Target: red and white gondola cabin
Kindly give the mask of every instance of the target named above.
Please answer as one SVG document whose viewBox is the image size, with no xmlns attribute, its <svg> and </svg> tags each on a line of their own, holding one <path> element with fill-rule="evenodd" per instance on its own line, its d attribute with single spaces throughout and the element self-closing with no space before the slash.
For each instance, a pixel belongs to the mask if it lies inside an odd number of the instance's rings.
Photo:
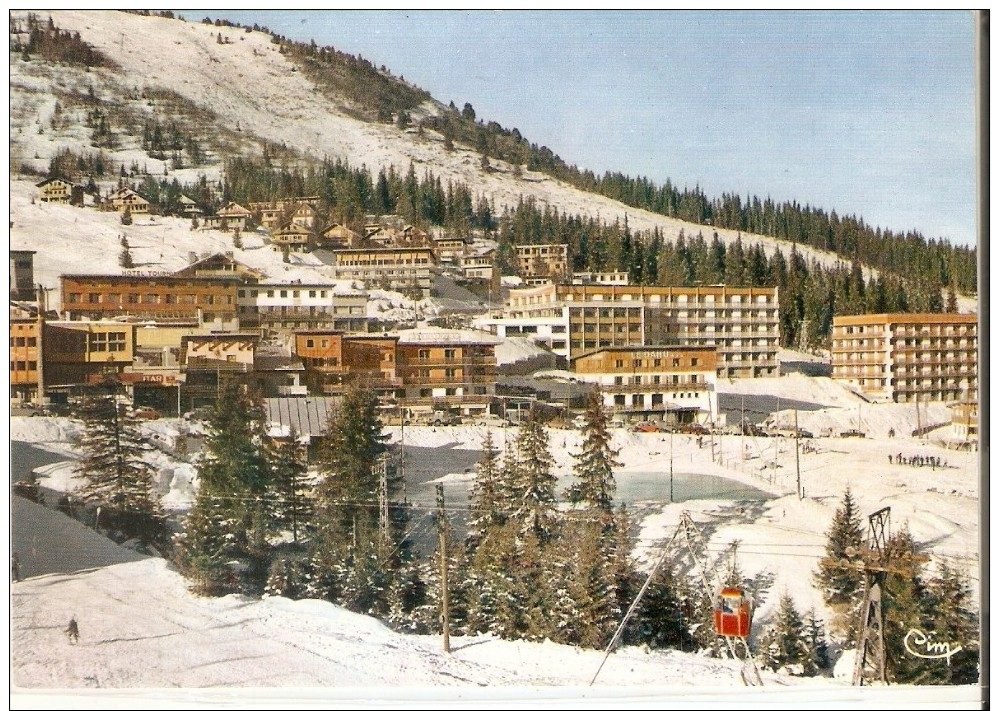
<svg viewBox="0 0 999 711">
<path fill-rule="evenodd" d="M 716 602 L 714 613 L 716 633 L 719 635 L 745 638 L 749 636 L 752 612 L 750 599 L 741 588 L 728 587 L 721 590 Z"/>
</svg>

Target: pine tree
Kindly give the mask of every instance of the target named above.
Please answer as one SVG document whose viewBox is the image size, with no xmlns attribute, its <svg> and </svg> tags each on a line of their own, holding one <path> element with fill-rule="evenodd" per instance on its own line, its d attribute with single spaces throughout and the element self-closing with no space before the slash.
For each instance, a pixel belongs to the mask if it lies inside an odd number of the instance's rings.
<svg viewBox="0 0 999 711">
<path fill-rule="evenodd" d="M 884 634 L 886 677 L 889 683 L 923 684 L 934 683 L 935 669 L 922 659 L 909 654 L 906 649 L 905 638 L 911 629 L 922 629 L 924 621 L 936 615 L 938 611 L 926 607 L 930 601 L 922 575 L 922 564 L 917 555 L 916 543 L 908 529 L 904 528 L 889 538 L 886 548 L 886 556 L 890 563 L 891 570 L 884 574 L 881 586 Z"/>
<path fill-rule="evenodd" d="M 926 616 L 921 631 L 938 643 L 945 642 L 951 645 L 947 651 L 960 649 L 949 658 L 946 663 L 934 666 L 935 676 L 932 683 L 949 684 L 978 684 L 980 679 L 979 658 L 979 641 L 980 625 L 972 594 L 965 577 L 945 563 L 939 563 L 937 573 L 927 581 L 925 608 L 931 613 Z"/>
<path fill-rule="evenodd" d="M 392 572 L 404 562 L 401 541 L 384 540 L 380 520 L 378 464 L 386 448 L 373 392 L 354 386 L 346 392 L 338 409 L 331 415 L 319 455 L 319 483 L 316 490 L 317 534 L 312 556 L 318 579 L 316 594 L 365 614 L 387 615 L 390 609 L 389 590 L 393 583 Z M 405 523 L 399 507 L 390 506 L 389 535 L 402 539 L 398 528 Z M 389 501 L 394 500 L 400 484 L 386 473 Z M 367 576 L 371 578 L 370 586 L 362 582 Z"/>
<path fill-rule="evenodd" d="M 605 647 L 612 637 L 622 613 L 617 603 L 615 569 L 609 549 L 609 538 L 606 534 L 606 523 L 589 512 L 580 512 L 566 521 L 558 541 L 546 549 L 547 569 L 545 595 L 550 611 L 551 639 L 556 642 L 598 649 Z"/>
<path fill-rule="evenodd" d="M 824 599 L 837 613 L 835 623 L 851 641 L 857 630 L 852 622 L 853 612 L 860 603 L 864 590 L 864 574 L 861 569 L 863 552 L 865 544 L 859 516 L 850 489 L 846 488 L 841 506 L 836 511 L 827 535 L 826 554 L 819 562 L 819 569 L 816 575 L 816 582 L 824 590 Z"/>
<path fill-rule="evenodd" d="M 127 226 L 132 225 L 133 221 L 130 208 L 126 207 L 121 216 L 120 221 L 123 226 Z M 122 169 L 124 170 L 124 166 Z"/>
<path fill-rule="evenodd" d="M 759 646 L 761 662 L 767 667 L 774 670 L 787 669 L 797 674 L 803 674 L 805 665 L 810 661 L 811 655 L 804 642 L 807 630 L 790 594 L 785 592 L 780 598 L 776 618 L 764 634 Z"/>
<path fill-rule="evenodd" d="M 803 663 L 804 675 L 813 676 L 828 668 L 830 663 L 828 645 L 826 639 L 826 631 L 822 620 L 818 619 L 813 608 L 805 618 L 802 639 L 804 647 L 807 651 L 807 657 Z"/>
<path fill-rule="evenodd" d="M 528 418 L 521 424 L 517 440 L 517 450 L 519 457 L 514 492 L 515 510 L 512 516 L 520 522 L 523 531 L 531 530 L 538 538 L 540 544 L 544 545 L 556 534 L 558 521 L 555 489 L 557 480 L 553 472 L 554 460 L 551 454 L 548 435 L 537 411 L 533 409 Z"/>
<path fill-rule="evenodd" d="M 588 395 L 585 416 L 582 449 L 578 454 L 573 454 L 576 461 L 574 469 L 579 481 L 568 490 L 568 500 L 573 503 L 581 503 L 600 512 L 609 520 L 612 511 L 615 486 L 613 470 L 621 464 L 616 460 L 617 451 L 611 447 L 612 436 L 608 429 L 609 419 L 603 405 L 600 390 L 595 390 Z"/>
<path fill-rule="evenodd" d="M 130 246 L 125 236 L 123 235 L 120 240 L 121 250 L 119 256 L 119 265 L 125 269 L 131 269 L 135 267 L 134 261 L 130 252 Z"/>
<path fill-rule="evenodd" d="M 687 613 L 688 602 L 693 592 L 682 576 L 677 573 L 678 562 L 674 556 L 668 556 L 660 565 L 644 595 L 636 614 L 636 621 L 630 626 L 635 630 L 627 639 L 633 643 L 644 644 L 656 649 L 674 648 L 683 651 L 691 651 L 694 647 L 694 641 L 690 634 Z"/>
<path fill-rule="evenodd" d="M 304 527 L 311 519 L 312 509 L 310 497 L 311 484 L 307 477 L 307 467 L 301 451 L 296 430 L 292 427 L 287 439 L 265 438 L 265 453 L 270 473 L 269 479 L 270 497 L 273 501 L 274 521 L 286 530 L 290 528 L 294 543 L 298 543 L 300 533 L 304 533 Z"/>
<path fill-rule="evenodd" d="M 246 582 L 252 585 L 265 578 L 267 570 L 267 532 L 271 524 L 270 500 L 268 494 L 270 470 L 263 449 L 263 413 L 259 402 L 253 399 L 234 378 L 226 381 L 209 417 L 204 448 L 198 467 L 198 490 L 194 506 L 187 519 L 183 536 L 179 540 L 182 565 L 200 591 L 210 594 L 230 591 L 242 584 L 226 565 L 237 560 L 246 568 L 250 576 Z"/>
<path fill-rule="evenodd" d="M 78 494 L 90 506 L 99 508 L 99 523 L 125 538 L 139 538 L 145 543 L 160 543 L 165 537 L 165 516 L 153 491 L 154 469 L 144 458 L 154 449 L 142 434 L 138 422 L 122 417 L 119 413 L 113 384 L 109 384 L 98 392 L 88 395 L 80 406 L 79 415 L 83 422 L 83 430 L 76 443 L 83 456 L 76 469 L 86 482 Z"/>
<path fill-rule="evenodd" d="M 476 466 L 475 478 L 470 495 L 470 511 L 467 525 L 468 537 L 467 545 L 470 553 L 474 552 L 479 542 L 494 528 L 504 523 L 501 474 L 499 456 L 499 451 L 495 448 L 491 430 L 486 435 L 483 445 L 482 456 Z"/>
</svg>

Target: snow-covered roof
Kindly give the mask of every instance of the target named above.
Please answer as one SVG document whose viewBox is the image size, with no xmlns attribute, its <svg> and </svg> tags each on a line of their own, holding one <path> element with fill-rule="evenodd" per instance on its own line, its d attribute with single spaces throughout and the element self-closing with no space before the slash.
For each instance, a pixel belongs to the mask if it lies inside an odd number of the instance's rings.
<svg viewBox="0 0 999 711">
<path fill-rule="evenodd" d="M 497 337 L 485 332 L 465 329 L 450 329 L 428 326 L 396 331 L 391 335 L 398 335 L 400 344 L 433 344 L 496 345 L 501 341 Z"/>
</svg>

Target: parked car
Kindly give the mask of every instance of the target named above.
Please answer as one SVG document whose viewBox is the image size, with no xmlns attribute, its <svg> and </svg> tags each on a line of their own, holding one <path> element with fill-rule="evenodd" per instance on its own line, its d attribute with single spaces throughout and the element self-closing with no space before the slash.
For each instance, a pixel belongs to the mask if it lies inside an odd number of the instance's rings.
<svg viewBox="0 0 999 711">
<path fill-rule="evenodd" d="M 710 434 L 710 430 L 705 426 L 695 423 L 684 423 L 679 425 L 679 432 L 686 434 L 705 435 Z"/>
<path fill-rule="evenodd" d="M 134 419 L 152 420 L 159 419 L 160 415 L 155 409 L 147 407 L 141 407 L 134 410 L 131 415 Z"/>
<path fill-rule="evenodd" d="M 844 438 L 853 437 L 863 438 L 867 436 L 863 431 L 852 429 L 841 432 L 840 436 Z"/>
<path fill-rule="evenodd" d="M 632 430 L 636 432 L 657 433 L 663 431 L 662 427 L 658 424 L 653 422 L 639 422 Z"/>
</svg>

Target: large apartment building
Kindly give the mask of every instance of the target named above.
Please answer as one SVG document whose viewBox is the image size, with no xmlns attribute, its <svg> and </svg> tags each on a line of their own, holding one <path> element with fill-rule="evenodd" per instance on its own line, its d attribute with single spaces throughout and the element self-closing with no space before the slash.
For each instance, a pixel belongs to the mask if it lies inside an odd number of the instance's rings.
<svg viewBox="0 0 999 711">
<path fill-rule="evenodd" d="M 718 353 L 716 364 L 718 377 L 757 377 L 778 375 L 779 320 L 777 288 L 685 287 L 656 287 L 601 285 L 561 285 L 547 284 L 533 288 L 512 290 L 502 314 L 479 318 L 473 323 L 501 337 L 526 336 L 568 359 L 602 348 L 622 346 L 684 345 L 714 347 Z"/>
<path fill-rule="evenodd" d="M 152 319 L 183 319 L 200 318 L 204 321 L 226 322 L 235 319 L 237 312 L 237 286 L 244 281 L 240 276 L 178 276 L 167 273 L 157 274 L 67 274 L 60 277 L 63 315 L 69 320 L 99 320 L 125 316 L 135 316 Z"/>
<path fill-rule="evenodd" d="M 933 401 L 959 401 L 976 397 L 978 385 L 977 336 L 977 314 L 915 314 L 893 313 L 834 317 L 833 324 L 831 355 L 833 372 L 831 377 L 850 383 L 869 396 L 897 402 Z"/>
<path fill-rule="evenodd" d="M 330 396 L 341 394 L 347 386 L 356 385 L 369 389 L 382 399 L 391 401 L 415 414 L 440 409 L 455 409 L 467 414 L 481 414 L 486 412 L 494 395 L 497 376 L 495 353 L 496 339 L 478 332 L 426 328 L 401 331 L 390 334 L 348 334 L 324 330 L 297 332 L 295 338 L 295 352 L 305 366 L 305 382 L 313 393 Z"/>
<path fill-rule="evenodd" d="M 237 304 L 239 321 L 242 328 L 273 331 L 278 330 L 328 329 L 353 332 L 367 331 L 367 294 L 353 290 L 347 291 L 329 282 L 304 283 L 264 280 L 253 284 L 240 285 L 237 289 Z"/>
<path fill-rule="evenodd" d="M 350 279 L 363 281 L 369 287 L 396 289 L 418 288 L 428 295 L 433 282 L 434 270 L 439 264 L 433 249 L 426 247 L 380 247 L 368 249 L 353 249 L 337 250 L 333 252 L 333 277 L 337 279 Z"/>
<path fill-rule="evenodd" d="M 571 366 L 577 380 L 599 384 L 605 407 L 631 420 L 653 419 L 680 422 L 713 422 L 718 412 L 716 384 L 716 350 L 709 346 L 613 346 L 592 351 L 572 359 Z"/>
</svg>

